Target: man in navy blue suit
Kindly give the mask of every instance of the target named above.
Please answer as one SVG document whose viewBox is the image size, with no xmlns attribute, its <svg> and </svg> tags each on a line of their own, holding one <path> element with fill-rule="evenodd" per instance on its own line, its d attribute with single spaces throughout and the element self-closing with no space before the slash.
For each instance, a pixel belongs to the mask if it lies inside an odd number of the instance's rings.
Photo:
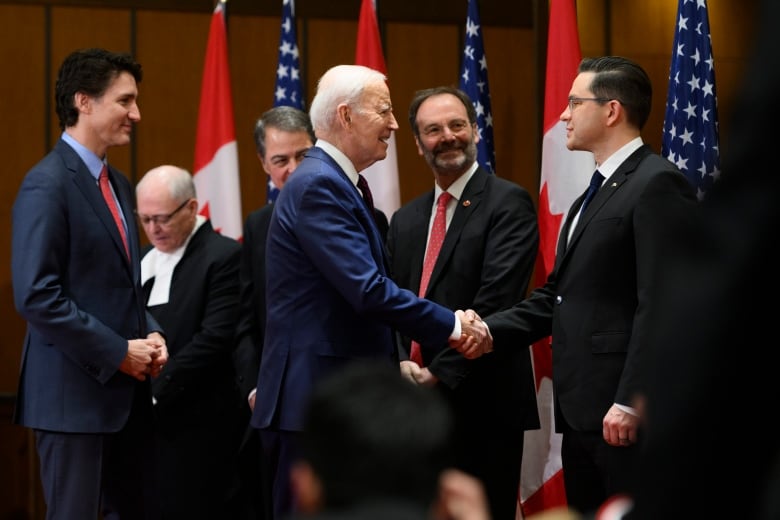
<svg viewBox="0 0 780 520">
<path fill-rule="evenodd" d="M 436 343 L 451 341 L 486 344 L 490 342 L 483 323 L 418 297 L 414 292 L 400 288 L 387 277 L 387 265 L 383 241 L 375 220 L 370 192 L 359 172 L 386 156 L 387 141 L 397 128 L 385 75 L 364 66 L 340 65 L 329 69 L 321 78 L 309 113 L 318 139 L 280 193 L 271 219 L 266 250 L 266 282 L 267 320 L 252 425 L 260 430 L 264 454 L 276 467 L 273 477 L 273 508 L 276 519 L 292 511 L 288 470 L 297 456 L 296 435 L 302 430 L 305 404 L 315 382 L 354 361 L 369 359 L 382 360 L 400 370 L 395 341 L 395 330 L 418 341 Z"/>
<path fill-rule="evenodd" d="M 157 509 L 152 474 L 152 398 L 149 378 L 158 376 L 169 355 L 156 322 L 146 312 L 140 284 L 139 237 L 133 218 L 133 193 L 128 179 L 106 163 L 108 148 L 129 144 L 133 125 L 141 119 L 137 98 L 142 67 L 130 57 L 96 48 L 72 52 L 60 66 L 55 88 L 56 110 L 63 133 L 52 151 L 26 174 L 13 205 L 12 276 L 16 309 L 27 322 L 14 422 L 35 430 L 47 519 L 152 518 Z"/>
</svg>

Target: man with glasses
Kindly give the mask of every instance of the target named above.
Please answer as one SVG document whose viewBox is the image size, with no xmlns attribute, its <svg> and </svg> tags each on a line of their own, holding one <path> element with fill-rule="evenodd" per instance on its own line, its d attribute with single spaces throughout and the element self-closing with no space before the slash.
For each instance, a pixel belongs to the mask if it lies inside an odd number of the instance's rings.
<svg viewBox="0 0 780 520">
<path fill-rule="evenodd" d="M 416 291 L 427 298 L 453 309 L 472 308 L 485 315 L 510 307 L 527 291 L 538 249 L 538 234 L 536 213 L 528 190 L 479 168 L 477 161 L 478 128 L 476 111 L 469 97 L 463 91 L 447 86 L 417 90 L 411 103 L 408 115 L 418 152 L 433 173 L 433 188 L 405 205 L 392 216 L 387 245 L 391 277 L 400 286 Z M 535 389 L 529 350 L 496 348 L 496 353 L 477 360 L 466 359 L 445 342 L 416 345 L 403 337 L 402 373 L 417 383 L 433 386 L 444 395 L 454 414 L 455 466 L 479 478 L 485 487 L 493 519 L 515 518 L 522 460 L 524 431 L 539 428 Z M 437 214 L 442 216 L 443 239 L 439 254 L 432 260 Z"/>
<path fill-rule="evenodd" d="M 571 88 L 569 100 L 560 117 L 567 125 L 567 149 L 593 152 L 597 167 L 590 191 L 575 200 L 561 229 L 554 268 L 545 284 L 512 308 L 484 318 L 497 345 L 514 345 L 519 349 L 552 334 L 553 380 L 556 430 L 562 433 L 562 466 L 568 506 L 582 513 L 593 513 L 610 496 L 631 491 L 634 468 L 641 446 L 640 417 L 634 401 L 641 388 L 644 366 L 639 361 L 644 354 L 652 327 L 647 310 L 666 271 L 671 254 L 694 217 L 696 200 L 693 188 L 675 166 L 644 145 L 640 133 L 650 113 L 652 90 L 649 78 L 640 65 L 621 57 L 584 58 Z M 461 349 L 468 358 L 479 354 L 478 349 Z"/>
<path fill-rule="evenodd" d="M 241 432 L 239 422 L 241 401 L 234 383 L 232 356 L 233 339 L 239 312 L 239 269 L 241 246 L 236 240 L 218 234 L 207 219 L 197 214 L 198 206 L 195 186 L 189 171 L 166 164 L 148 171 L 136 186 L 137 217 L 152 245 L 141 259 L 141 280 L 147 308 L 166 332 L 171 357 L 160 375 L 152 384 L 157 422 L 157 482 L 160 492 L 164 518 L 210 519 L 232 516 L 226 507 L 236 476 L 236 453 Z"/>
</svg>

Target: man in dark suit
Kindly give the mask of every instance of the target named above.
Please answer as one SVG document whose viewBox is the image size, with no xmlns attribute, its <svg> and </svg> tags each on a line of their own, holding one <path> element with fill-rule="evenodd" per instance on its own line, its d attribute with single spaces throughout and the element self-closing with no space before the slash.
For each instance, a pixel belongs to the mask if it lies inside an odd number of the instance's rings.
<svg viewBox="0 0 780 520">
<path fill-rule="evenodd" d="M 14 297 L 17 310 L 27 322 L 14 422 L 35 430 L 47 519 L 108 518 L 115 514 L 123 518 L 152 518 L 157 509 L 153 477 L 153 442 L 150 376 L 156 377 L 169 356 L 156 322 L 145 312 L 140 283 L 138 228 L 133 224 L 133 192 L 127 178 L 106 163 L 108 148 L 129 144 L 133 125 L 140 120 L 137 83 L 142 79 L 142 67 L 129 56 L 98 49 L 84 49 L 69 54 L 60 67 L 55 88 L 56 110 L 63 133 L 52 151 L 26 174 L 13 205 L 12 268 Z"/>
<path fill-rule="evenodd" d="M 243 246 L 241 258 L 241 317 L 237 333 L 236 366 L 243 395 L 247 398 L 250 408 L 254 406 L 255 389 L 266 322 L 265 277 L 265 251 L 270 220 L 274 205 L 268 204 L 250 213 L 245 222 L 243 233 Z M 285 183 L 316 139 L 308 114 L 294 107 L 280 106 L 264 112 L 255 124 L 254 137 L 258 159 L 276 189 L 281 190 Z"/>
<path fill-rule="evenodd" d="M 398 285 L 415 291 L 419 289 L 428 240 L 437 201 L 444 192 L 452 196 L 445 210 L 449 223 L 424 296 L 451 309 L 473 308 L 483 316 L 507 308 L 526 294 L 538 247 L 536 215 L 531 197 L 525 189 L 486 172 L 476 163 L 478 135 L 475 109 L 468 96 L 460 90 L 449 87 L 438 87 L 417 92 L 411 103 L 409 118 L 419 154 L 424 157 L 435 178 L 434 189 L 400 208 L 392 217 L 387 243 L 391 275 Z M 456 466 L 478 477 L 485 484 L 494 520 L 515 518 L 522 460 L 524 430 L 538 428 L 539 424 L 530 352 L 519 345 L 503 348 L 498 344 L 496 353 L 470 361 L 444 343 L 420 345 L 422 365 L 410 359 L 410 340 L 403 338 L 403 371 L 418 383 L 434 385 L 446 396 L 455 413 Z"/>
<path fill-rule="evenodd" d="M 234 359 L 239 388 L 248 405 L 245 409 L 245 422 L 247 430 L 241 445 L 240 462 L 240 487 L 238 500 L 246 514 L 240 518 L 266 518 L 271 515 L 266 511 L 270 505 L 270 489 L 261 469 L 262 461 L 257 430 L 248 424 L 254 406 L 255 392 L 264 336 L 266 316 L 265 281 L 265 251 L 270 220 L 274 205 L 268 204 L 250 213 L 244 223 L 240 273 L 241 285 L 240 314 Z M 289 106 L 279 106 L 268 110 L 256 121 L 253 133 L 258 157 L 263 169 L 276 189 L 281 190 L 289 177 L 303 158 L 306 151 L 314 144 L 315 138 L 308 113 Z"/>
<path fill-rule="evenodd" d="M 290 511 L 289 469 L 296 455 L 295 436 L 302 430 L 304 407 L 314 383 L 352 361 L 371 358 L 399 367 L 393 328 L 422 342 L 441 343 L 466 337 L 465 344 L 490 342 L 482 323 L 416 296 L 413 292 L 400 288 L 388 278 L 384 245 L 375 221 L 371 196 L 364 178 L 357 173 L 386 156 L 387 140 L 397 128 L 385 75 L 363 66 L 342 65 L 331 68 L 321 78 L 309 113 L 318 139 L 281 191 L 272 214 L 266 252 L 266 278 L 267 322 L 252 425 L 260 429 L 264 454 L 276 467 L 274 474 L 274 514 L 277 519 Z"/>
<path fill-rule="evenodd" d="M 237 479 L 236 456 L 240 433 L 240 405 L 232 362 L 233 341 L 239 312 L 239 267 L 241 246 L 238 242 L 216 232 L 209 221 L 199 215 L 195 184 L 188 171 L 174 166 L 164 165 L 148 171 L 136 186 L 138 218 L 151 244 L 141 259 L 141 279 L 147 308 L 165 330 L 170 352 L 170 360 L 152 386 L 157 420 L 158 484 L 162 497 L 163 518 L 212 519 L 228 514 L 227 503 Z"/>
<path fill-rule="evenodd" d="M 545 285 L 533 291 L 529 297 L 512 308 L 484 318 L 497 344 L 525 345 L 552 334 L 553 380 L 556 431 L 562 432 L 562 462 L 567 501 L 572 508 L 582 513 L 593 513 L 607 497 L 631 490 L 640 437 L 638 412 L 632 405 L 646 367 L 641 363 L 653 325 L 646 311 L 656 296 L 658 281 L 664 276 L 677 236 L 693 218 L 696 202 L 692 187 L 675 166 L 642 143 L 640 132 L 650 113 L 652 90 L 649 78 L 639 65 L 620 57 L 584 58 L 570 91 L 569 102 L 560 117 L 567 124 L 567 148 L 593 152 L 598 171 L 607 181 L 593 182 L 595 193 L 585 210 L 581 211 L 585 194 L 574 201 L 561 230 L 555 265 Z M 465 349 L 467 357 L 478 349 Z"/>
</svg>

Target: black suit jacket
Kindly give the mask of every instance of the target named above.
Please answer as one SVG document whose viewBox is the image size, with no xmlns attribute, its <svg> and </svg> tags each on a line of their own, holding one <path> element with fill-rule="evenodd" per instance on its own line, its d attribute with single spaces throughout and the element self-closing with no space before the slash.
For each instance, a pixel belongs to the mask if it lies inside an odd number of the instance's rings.
<svg viewBox="0 0 780 520">
<path fill-rule="evenodd" d="M 500 350 L 475 360 L 466 359 L 446 343 L 422 343 L 421 350 L 425 364 L 439 380 L 436 386 L 451 405 L 456 422 L 455 433 L 456 466 L 478 477 L 485 485 L 493 518 L 514 518 L 523 448 L 523 431 L 539 427 L 535 388 L 528 344 L 516 344 L 509 341 Z M 472 308 L 483 316 L 508 307 L 526 294 L 538 248 L 538 234 L 535 211 L 530 195 L 522 187 L 478 169 L 466 185 L 454 213 L 431 276 L 425 297 L 455 310 Z M 402 207 L 392 217 L 387 241 L 392 277 L 402 287 L 418 292 L 434 195 L 432 190 Z M 401 357 L 408 358 L 409 340 L 403 337 Z"/>
<path fill-rule="evenodd" d="M 538 231 L 533 203 L 527 191 L 517 185 L 478 169 L 466 185 L 447 232 L 430 280 L 425 297 L 455 310 L 472 308 L 484 316 L 508 307 L 526 294 L 538 247 Z M 509 427 L 515 432 L 539 427 L 530 356 L 527 342 L 475 360 L 468 360 L 446 344 L 421 344 L 421 351 L 426 365 L 447 389 L 452 401 L 466 413 L 487 420 L 485 427 Z M 417 291 L 419 287 L 434 193 L 430 191 L 401 208 L 392 216 L 387 243 L 392 278 L 402 287 Z M 410 340 L 404 337 L 402 357 L 408 358 Z"/>
<path fill-rule="evenodd" d="M 163 327 L 166 333 L 170 358 L 160 376 L 153 381 L 153 392 L 163 427 L 178 429 L 191 422 L 208 423 L 214 414 L 221 414 L 229 404 L 234 410 L 238 403 L 231 359 L 234 334 L 239 312 L 239 264 L 241 247 L 239 243 L 214 231 L 210 222 L 206 221 L 192 237 L 181 259 L 173 271 L 169 303 L 148 307 L 151 313 Z M 144 284 L 144 294 L 147 301 L 153 284 L 153 277 Z M 220 424 L 213 424 L 213 428 L 225 428 Z"/>
<path fill-rule="evenodd" d="M 250 213 L 245 222 L 243 232 L 243 241 L 240 268 L 240 319 L 236 334 L 236 349 L 234 355 L 234 361 L 238 383 L 242 395 L 245 399 L 256 385 L 265 331 L 266 313 L 265 284 L 265 255 L 266 243 L 270 221 L 274 206 L 267 205 Z"/>
<path fill-rule="evenodd" d="M 510 309 L 485 318 L 498 346 L 505 345 L 507 340 L 527 344 L 552 334 L 553 382 L 557 431 L 561 431 L 562 420 L 576 431 L 601 431 L 603 417 L 614 402 L 630 405 L 639 388 L 643 368 L 640 358 L 653 325 L 648 319 L 647 309 L 659 279 L 664 276 L 666 262 L 671 256 L 672 236 L 693 218 L 696 199 L 690 184 L 674 166 L 644 145 L 629 156 L 599 190 L 585 211 L 567 244 L 571 221 L 581 205 L 582 195 L 573 203 L 561 232 L 554 267 L 545 285 L 533 291 L 529 298 Z"/>
</svg>

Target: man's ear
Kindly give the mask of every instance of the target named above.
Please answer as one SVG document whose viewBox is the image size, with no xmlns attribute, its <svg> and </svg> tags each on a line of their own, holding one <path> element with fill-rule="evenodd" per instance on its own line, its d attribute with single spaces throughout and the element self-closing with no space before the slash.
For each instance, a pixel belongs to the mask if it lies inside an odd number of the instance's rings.
<svg viewBox="0 0 780 520">
<path fill-rule="evenodd" d="M 306 461 L 298 461 L 291 467 L 290 477 L 294 503 L 296 511 L 306 514 L 311 514 L 320 511 L 324 508 L 324 496 L 321 482 L 311 466 Z"/>
</svg>

